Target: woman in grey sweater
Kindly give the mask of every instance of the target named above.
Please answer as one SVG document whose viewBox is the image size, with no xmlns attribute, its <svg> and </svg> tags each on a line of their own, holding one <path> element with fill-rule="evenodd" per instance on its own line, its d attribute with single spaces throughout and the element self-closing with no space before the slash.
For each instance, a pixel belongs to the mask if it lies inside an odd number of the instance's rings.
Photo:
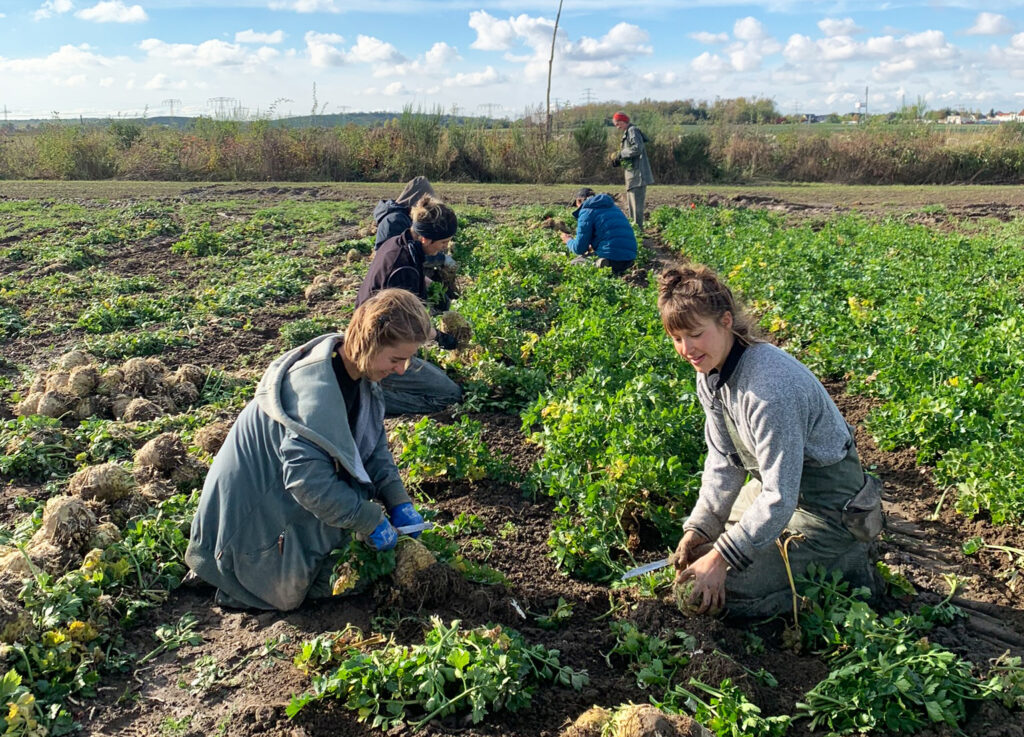
<svg viewBox="0 0 1024 737">
<path fill-rule="evenodd" d="M 777 540 L 796 535 L 787 550 L 794 575 L 801 575 L 812 562 L 841 572 L 856 585 L 875 586 L 867 544 L 881 532 L 880 482 L 863 471 L 855 449 L 853 432 L 815 375 L 788 353 L 753 336 L 750 319 L 742 313 L 728 287 L 708 267 L 691 265 L 667 270 L 660 278 L 658 304 L 662 322 L 678 354 L 697 370 L 697 393 L 706 415 L 705 431 L 707 450 L 698 501 L 684 526 L 684 534 L 673 557 L 679 583 L 694 578 L 693 603 L 701 613 L 728 607 L 730 615 L 767 616 L 784 610 L 793 598 Z"/>
</svg>

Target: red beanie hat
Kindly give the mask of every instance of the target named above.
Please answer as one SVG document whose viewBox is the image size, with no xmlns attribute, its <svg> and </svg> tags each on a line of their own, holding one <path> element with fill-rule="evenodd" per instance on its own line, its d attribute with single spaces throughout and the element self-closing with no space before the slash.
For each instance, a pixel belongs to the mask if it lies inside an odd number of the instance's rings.
<svg viewBox="0 0 1024 737">
<path fill-rule="evenodd" d="M 613 121 L 617 122 L 622 121 L 620 122 L 630 123 L 630 117 L 621 111 L 614 113 L 613 117 Z"/>
</svg>

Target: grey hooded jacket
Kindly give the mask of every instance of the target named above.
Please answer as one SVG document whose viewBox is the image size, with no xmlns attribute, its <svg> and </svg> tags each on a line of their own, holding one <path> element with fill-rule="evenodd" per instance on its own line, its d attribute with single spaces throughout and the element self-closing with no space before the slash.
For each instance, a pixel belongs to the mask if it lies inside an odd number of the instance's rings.
<svg viewBox="0 0 1024 737">
<path fill-rule="evenodd" d="M 697 395 L 706 413 L 705 432 L 707 451 L 698 500 L 683 529 L 695 529 L 709 539 L 735 570 L 742 570 L 765 551 L 774 552 L 774 543 L 799 507 L 835 508 L 855 493 L 864 477 L 860 473 L 856 485 L 819 491 L 814 498 L 804 498 L 801 481 L 805 467 L 830 468 L 848 456 L 852 431 L 818 379 L 804 365 L 783 350 L 766 343 L 756 343 L 745 349 L 729 381 L 717 393 L 710 390 L 706 373 L 697 375 Z M 734 526 L 727 529 L 727 522 L 748 474 L 743 465 L 733 459 L 737 450 L 729 435 L 724 417 L 727 412 L 744 444 L 754 455 L 760 470 L 762 491 Z"/>
<path fill-rule="evenodd" d="M 360 410 L 354 438 L 346 414 L 345 404 L 332 365 L 332 354 L 343 344 L 343 334 L 322 335 L 276 359 L 261 379 L 254 398 L 240 414 L 208 472 L 193 525 L 185 561 L 198 576 L 242 604 L 255 608 L 289 610 L 301 605 L 331 550 L 345 542 L 350 531 L 368 535 L 384 518 L 384 510 L 410 500 L 391 455 L 383 425 L 384 408 L 379 385 L 365 380 L 360 382 Z"/>
<path fill-rule="evenodd" d="M 654 183 L 653 175 L 645 146 L 646 137 L 635 125 L 629 125 L 622 136 L 620 154 L 620 160 L 625 176 L 625 185 L 627 190 L 649 185 Z"/>
</svg>

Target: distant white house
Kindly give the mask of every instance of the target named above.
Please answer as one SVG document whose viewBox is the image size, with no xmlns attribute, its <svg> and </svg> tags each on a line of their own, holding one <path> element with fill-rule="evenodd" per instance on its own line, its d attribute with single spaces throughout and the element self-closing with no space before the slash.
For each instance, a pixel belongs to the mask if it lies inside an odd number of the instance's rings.
<svg viewBox="0 0 1024 737">
<path fill-rule="evenodd" d="M 978 123 L 996 124 L 1006 122 L 1020 122 L 1024 121 L 1024 111 L 1019 112 L 996 112 L 988 116 L 969 113 L 960 113 L 950 115 L 940 122 L 951 125 L 958 125 Z"/>
<path fill-rule="evenodd" d="M 955 125 L 974 124 L 978 122 L 977 117 L 971 113 L 958 113 L 956 114 L 949 115 L 940 122 L 950 125 Z"/>
</svg>

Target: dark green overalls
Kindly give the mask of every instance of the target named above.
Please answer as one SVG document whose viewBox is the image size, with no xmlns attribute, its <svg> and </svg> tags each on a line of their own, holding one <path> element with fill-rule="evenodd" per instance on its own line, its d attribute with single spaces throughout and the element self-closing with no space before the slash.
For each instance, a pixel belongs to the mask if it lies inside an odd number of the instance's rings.
<svg viewBox="0 0 1024 737">
<path fill-rule="evenodd" d="M 800 534 L 805 539 L 792 542 L 788 547 L 788 555 L 794 576 L 803 574 L 810 563 L 817 563 L 829 569 L 838 569 L 856 586 L 874 586 L 873 566 L 868 555 L 868 541 L 877 535 L 881 526 L 880 483 L 861 468 L 853 437 L 853 431 L 851 427 L 847 455 L 835 464 L 820 466 L 805 461 L 800 484 L 798 506 L 786 527 L 787 534 Z M 792 595 L 783 560 L 777 546 L 759 550 L 753 563 L 742 571 L 729 571 L 726 581 L 726 605 L 731 615 L 752 617 L 770 616 L 791 606 Z M 731 418 L 723 411 L 726 428 L 737 453 L 729 455 L 732 462 L 746 469 L 749 477 L 731 511 L 725 529 L 734 525 L 762 490 L 760 470 L 755 457 L 742 441 Z M 860 510 L 855 501 L 865 508 Z"/>
</svg>

